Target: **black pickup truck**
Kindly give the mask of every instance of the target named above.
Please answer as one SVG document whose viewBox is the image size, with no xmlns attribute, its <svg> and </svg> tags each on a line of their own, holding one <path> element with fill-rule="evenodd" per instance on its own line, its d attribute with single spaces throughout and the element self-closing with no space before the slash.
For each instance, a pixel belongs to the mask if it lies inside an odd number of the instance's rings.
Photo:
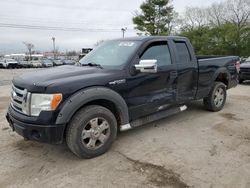
<svg viewBox="0 0 250 188">
<path fill-rule="evenodd" d="M 64 138 L 71 151 L 80 157 L 89 158 L 100 155 L 107 151 L 116 137 L 118 131 L 124 131 L 168 116 L 182 111 L 187 108 L 186 104 L 193 100 L 203 99 L 205 108 L 215 112 L 221 110 L 226 102 L 227 90 L 238 85 L 238 74 L 237 65 L 239 58 L 234 56 L 222 57 L 196 57 L 193 49 L 188 39 L 181 37 L 136 37 L 132 38 L 106 41 L 81 59 L 78 66 L 62 66 L 25 74 L 14 78 L 12 87 L 11 102 L 6 117 L 12 129 L 27 139 L 50 143 L 62 143 Z"/>
</svg>

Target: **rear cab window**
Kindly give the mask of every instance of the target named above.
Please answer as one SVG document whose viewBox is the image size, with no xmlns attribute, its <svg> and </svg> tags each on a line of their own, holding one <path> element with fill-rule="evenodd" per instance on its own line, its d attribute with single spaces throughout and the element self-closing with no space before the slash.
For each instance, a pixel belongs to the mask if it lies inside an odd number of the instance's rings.
<svg viewBox="0 0 250 188">
<path fill-rule="evenodd" d="M 191 55 L 186 43 L 187 42 L 181 41 L 182 42 L 176 41 L 175 40 L 175 44 L 177 52 L 176 52 L 179 59 L 179 62 L 178 63 L 182 64 L 186 63 L 190 63 L 191 61 Z"/>
</svg>

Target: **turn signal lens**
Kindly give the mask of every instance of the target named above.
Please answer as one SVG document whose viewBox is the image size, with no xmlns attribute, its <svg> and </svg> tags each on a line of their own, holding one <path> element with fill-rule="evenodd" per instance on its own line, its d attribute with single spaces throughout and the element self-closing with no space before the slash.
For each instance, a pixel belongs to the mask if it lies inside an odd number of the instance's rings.
<svg viewBox="0 0 250 188">
<path fill-rule="evenodd" d="M 55 110 L 58 106 L 62 100 L 62 94 L 54 94 L 52 99 L 51 106 L 52 110 Z"/>
</svg>

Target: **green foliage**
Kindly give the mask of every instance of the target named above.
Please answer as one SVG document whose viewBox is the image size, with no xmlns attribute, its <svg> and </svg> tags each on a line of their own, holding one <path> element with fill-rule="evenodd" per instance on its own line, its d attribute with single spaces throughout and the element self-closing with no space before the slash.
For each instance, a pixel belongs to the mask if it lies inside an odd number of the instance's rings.
<svg viewBox="0 0 250 188">
<path fill-rule="evenodd" d="M 133 23 L 137 26 L 134 28 L 142 32 L 147 35 L 167 35 L 170 33 L 171 29 L 171 22 L 173 19 L 173 6 L 168 4 L 171 2 L 168 0 L 146 0 L 140 7 L 140 8 L 142 12 L 141 14 L 136 13 L 136 15 L 133 19 Z"/>
<path fill-rule="evenodd" d="M 246 56 L 250 55 L 250 27 L 244 27 L 240 28 L 236 25 L 228 22 L 223 24 L 219 26 L 207 26 L 197 27 L 190 29 L 186 30 L 182 30 L 181 35 L 188 37 L 193 45 L 195 50 L 197 54 L 204 55 L 233 55 Z"/>
</svg>

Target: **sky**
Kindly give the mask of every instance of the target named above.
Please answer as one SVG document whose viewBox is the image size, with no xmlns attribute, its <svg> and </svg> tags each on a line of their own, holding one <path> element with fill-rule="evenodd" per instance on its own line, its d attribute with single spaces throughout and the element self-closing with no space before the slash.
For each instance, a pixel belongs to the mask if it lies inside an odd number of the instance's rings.
<svg viewBox="0 0 250 188">
<path fill-rule="evenodd" d="M 0 0 L 0 5 L 1 9 L 0 14 L 0 54 L 15 53 L 23 53 L 27 51 L 24 42 L 33 43 L 36 51 L 51 51 L 53 47 L 52 37 L 55 37 L 56 45 L 57 49 L 64 52 L 74 50 L 80 51 L 82 48 L 93 47 L 95 43 L 101 40 L 105 40 L 122 37 L 122 33 L 121 28 L 126 28 L 125 37 L 136 36 L 132 19 L 136 10 L 139 10 L 139 7 L 143 0 L 39 0 Z M 208 6 L 217 0 L 208 0 L 204 1 L 198 0 L 173 0 L 172 3 L 176 12 L 181 14 L 185 9 L 186 6 Z"/>
</svg>

